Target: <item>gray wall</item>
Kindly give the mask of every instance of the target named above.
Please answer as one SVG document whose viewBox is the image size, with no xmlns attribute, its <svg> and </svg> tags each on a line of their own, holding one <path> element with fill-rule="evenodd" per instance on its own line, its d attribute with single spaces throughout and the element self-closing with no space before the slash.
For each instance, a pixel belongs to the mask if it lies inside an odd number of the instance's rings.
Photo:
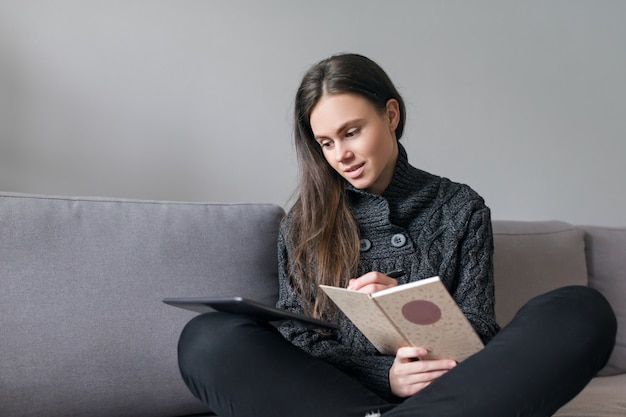
<svg viewBox="0 0 626 417">
<path fill-rule="evenodd" d="M 497 219 L 560 219 L 576 223 L 626 226 L 626 0 L 501 1 L 236 1 L 67 1 L 0 0 L 0 190 L 38 193 L 233 202 L 244 201 L 288 203 L 297 174 L 290 134 L 293 93 L 307 66 L 337 51 L 356 51 L 372 57 L 386 69 L 407 100 L 409 116 L 404 142 L 413 165 L 470 184 L 485 197 Z"/>
</svg>

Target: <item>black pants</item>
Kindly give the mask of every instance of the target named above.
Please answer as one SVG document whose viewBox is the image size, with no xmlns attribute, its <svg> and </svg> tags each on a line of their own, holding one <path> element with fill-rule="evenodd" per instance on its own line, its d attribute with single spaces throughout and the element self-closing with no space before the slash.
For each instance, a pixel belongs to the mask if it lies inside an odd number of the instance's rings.
<svg viewBox="0 0 626 417">
<path fill-rule="evenodd" d="M 535 298 L 525 305 L 508 325 L 480 352 L 465 360 L 421 391 L 399 404 L 388 403 L 355 380 L 322 360 L 313 357 L 288 342 L 270 325 L 247 317 L 222 313 L 211 313 L 199 316 L 190 321 L 182 333 L 179 344 L 179 366 L 184 380 L 193 394 L 202 400 L 219 416 L 254 417 L 363 417 L 372 412 L 380 412 L 385 417 L 478 417 L 549 416 L 576 395 L 606 363 L 614 345 L 617 324 L 613 311 L 603 296 L 588 287 L 573 286 L 556 290 Z"/>
</svg>

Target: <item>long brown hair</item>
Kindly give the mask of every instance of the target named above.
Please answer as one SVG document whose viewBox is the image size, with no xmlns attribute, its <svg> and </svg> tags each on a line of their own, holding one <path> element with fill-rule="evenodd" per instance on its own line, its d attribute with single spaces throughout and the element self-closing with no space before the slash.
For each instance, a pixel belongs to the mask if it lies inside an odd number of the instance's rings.
<svg viewBox="0 0 626 417">
<path fill-rule="evenodd" d="M 294 138 L 299 167 L 299 183 L 296 200 L 290 211 L 290 221 L 286 239 L 290 255 L 289 272 L 291 284 L 303 300 L 303 309 L 312 316 L 333 320 L 337 311 L 334 305 L 323 292 L 316 289 L 319 284 L 343 286 L 356 274 L 359 258 L 359 233 L 345 197 L 345 180 L 327 163 L 320 146 L 315 140 L 310 123 L 311 111 L 324 94 L 354 93 L 364 97 L 382 113 L 389 99 L 395 99 L 399 102 L 400 120 L 395 132 L 398 140 L 402 135 L 405 119 L 405 105 L 400 95 L 383 69 L 370 59 L 356 54 L 341 54 L 332 56 L 311 67 L 304 76 L 296 94 L 295 109 Z"/>
</svg>

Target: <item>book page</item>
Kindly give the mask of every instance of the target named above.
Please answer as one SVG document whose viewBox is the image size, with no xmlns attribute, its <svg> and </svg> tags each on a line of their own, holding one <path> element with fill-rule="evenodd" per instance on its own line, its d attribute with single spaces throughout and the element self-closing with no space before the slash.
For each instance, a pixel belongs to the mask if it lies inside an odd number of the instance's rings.
<svg viewBox="0 0 626 417">
<path fill-rule="evenodd" d="M 395 324 L 396 328 L 403 334 L 411 346 L 425 347 L 429 352 L 428 359 L 453 359 L 461 361 L 484 347 L 482 342 L 467 319 L 438 277 L 433 278 L 399 286 L 392 289 L 374 293 L 372 297 Z"/>
<path fill-rule="evenodd" d="M 404 346 L 408 346 L 408 342 L 396 330 L 393 325 L 372 299 L 370 294 L 331 286 L 320 285 L 321 288 L 353 323 L 381 353 L 389 355 L 394 355 L 399 347 Z"/>
</svg>

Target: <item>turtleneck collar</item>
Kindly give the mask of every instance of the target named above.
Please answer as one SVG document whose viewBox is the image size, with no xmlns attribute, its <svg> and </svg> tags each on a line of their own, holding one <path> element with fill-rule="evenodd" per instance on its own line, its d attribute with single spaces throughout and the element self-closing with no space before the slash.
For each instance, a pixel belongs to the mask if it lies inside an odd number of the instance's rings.
<svg viewBox="0 0 626 417">
<path fill-rule="evenodd" d="M 409 164 L 407 152 L 402 144 L 398 141 L 398 155 L 392 178 L 390 183 L 380 196 L 386 199 L 395 199 L 407 194 L 407 190 L 414 188 L 427 179 L 430 175 L 420 170 L 415 168 Z M 346 181 L 346 190 L 352 192 L 363 195 L 377 196 L 367 191 L 355 187 Z"/>
<path fill-rule="evenodd" d="M 391 182 L 381 195 L 374 194 L 362 189 L 358 189 L 346 181 L 346 195 L 353 215 L 359 224 L 371 227 L 386 227 L 390 220 L 403 223 L 406 217 L 415 216 L 414 209 L 422 206 L 432 199 L 433 193 L 436 188 L 437 177 L 413 167 L 409 164 L 406 151 L 402 145 L 398 143 L 399 152 Z"/>
</svg>

